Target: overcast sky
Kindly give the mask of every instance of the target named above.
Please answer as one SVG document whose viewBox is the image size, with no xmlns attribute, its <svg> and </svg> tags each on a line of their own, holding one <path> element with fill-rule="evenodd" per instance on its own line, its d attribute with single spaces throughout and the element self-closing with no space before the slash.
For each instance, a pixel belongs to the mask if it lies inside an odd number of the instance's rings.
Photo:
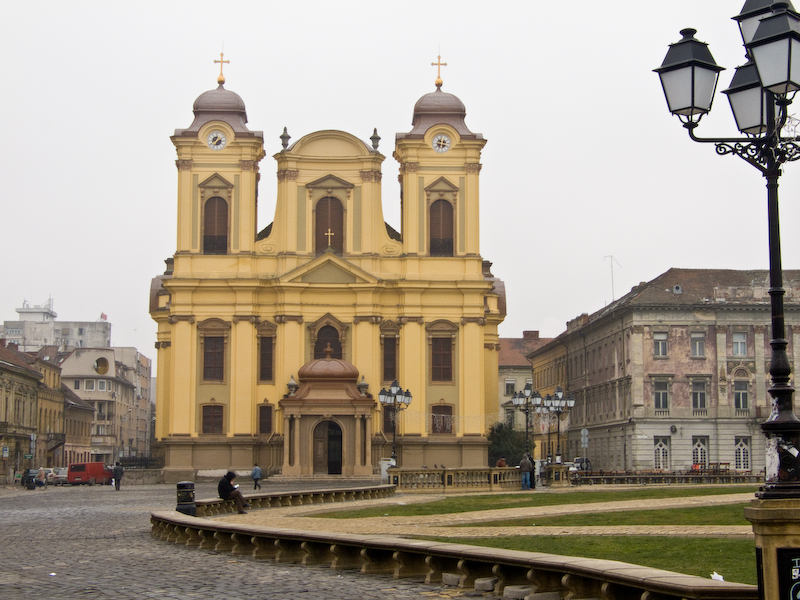
<svg viewBox="0 0 800 600">
<path fill-rule="evenodd" d="M 266 156 L 261 163 L 259 229 L 274 220 L 276 182 L 273 155 L 281 149 L 279 136 L 286 125 L 293 141 L 318 129 L 341 129 L 367 140 L 376 126 L 383 139 L 383 205 L 386 221 L 399 230 L 398 163 L 391 157 L 395 133 L 410 131 L 413 106 L 419 97 L 434 90 L 436 56 L 442 53 L 444 89 L 466 103 L 468 128 L 486 136 L 481 177 L 481 251 L 508 291 L 508 316 L 501 328 L 502 337 L 520 337 L 523 330 L 538 330 L 547 337 L 561 333 L 569 319 L 597 309 L 670 268 L 767 269 L 766 184 L 758 171 L 739 158 L 717 156 L 712 145 L 691 143 L 677 118 L 669 116 L 657 76 L 653 72 L 683 27 L 694 27 L 724 70 L 717 90 L 725 89 L 745 54 L 733 16 L 740 13 L 744 0 L 452 2 L 212 2 L 184 1 L 5 3 L 1 108 L 3 278 L 0 287 L 0 320 L 12 320 L 24 300 L 37 305 L 52 297 L 59 320 L 96 320 L 104 311 L 112 325 L 112 345 L 135 347 L 154 359 L 155 326 L 148 314 L 149 284 L 176 248 L 176 172 L 170 134 L 191 124 L 194 98 L 217 85 L 219 52 L 225 50 L 227 87 L 245 99 L 250 129 L 264 131 Z M 799 268 L 800 166 L 789 164 L 781 181 L 784 268 Z M 726 98 L 718 93 L 712 112 L 696 131 L 702 136 L 737 134 Z"/>
</svg>

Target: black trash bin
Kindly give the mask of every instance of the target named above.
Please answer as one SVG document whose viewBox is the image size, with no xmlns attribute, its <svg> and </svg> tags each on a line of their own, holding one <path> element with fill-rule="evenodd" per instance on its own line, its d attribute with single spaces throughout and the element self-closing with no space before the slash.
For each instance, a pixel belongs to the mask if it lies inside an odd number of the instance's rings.
<svg viewBox="0 0 800 600">
<path fill-rule="evenodd" d="M 177 482 L 177 502 L 176 511 L 191 516 L 196 516 L 195 493 L 195 487 L 194 482 L 189 481 Z"/>
</svg>

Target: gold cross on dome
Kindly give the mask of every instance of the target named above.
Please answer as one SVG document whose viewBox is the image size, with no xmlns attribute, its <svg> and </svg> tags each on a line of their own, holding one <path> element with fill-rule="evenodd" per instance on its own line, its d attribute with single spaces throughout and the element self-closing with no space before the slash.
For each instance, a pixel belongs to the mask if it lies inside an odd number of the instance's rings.
<svg viewBox="0 0 800 600">
<path fill-rule="evenodd" d="M 328 237 L 328 246 L 331 246 L 331 237 L 335 235 L 331 230 L 330 227 L 327 232 L 322 235 L 324 235 Z"/>
<path fill-rule="evenodd" d="M 441 78 L 441 66 L 447 66 L 447 63 L 441 63 L 441 55 L 438 55 L 436 63 L 431 62 L 431 66 L 437 66 L 437 78 L 435 82 L 437 87 L 441 87 L 443 81 Z"/>
<path fill-rule="evenodd" d="M 217 80 L 219 84 L 225 84 L 225 78 L 223 74 L 223 64 L 229 64 L 231 60 L 223 60 L 224 53 L 220 52 L 220 60 L 214 60 L 214 64 L 220 63 L 220 73 Z"/>
</svg>

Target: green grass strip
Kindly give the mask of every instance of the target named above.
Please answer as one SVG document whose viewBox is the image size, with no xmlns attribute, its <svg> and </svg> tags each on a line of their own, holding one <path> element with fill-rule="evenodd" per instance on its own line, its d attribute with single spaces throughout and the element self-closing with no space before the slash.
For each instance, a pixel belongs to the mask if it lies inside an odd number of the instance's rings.
<svg viewBox="0 0 800 600">
<path fill-rule="evenodd" d="M 448 543 L 464 544 L 561 555 L 614 560 L 708 578 L 715 571 L 723 576 L 726 581 L 756 585 L 755 551 L 753 541 L 741 539 L 624 536 L 542 536 L 528 537 L 513 537 L 483 538 L 422 538 Z"/>
<path fill-rule="evenodd" d="M 342 519 L 389 516 L 420 516 L 513 508 L 637 500 L 681 498 L 739 493 L 755 493 L 759 486 L 694 486 L 690 487 L 670 486 L 657 486 L 618 490 L 597 490 L 597 486 L 586 487 L 570 488 L 562 492 L 534 492 L 523 494 L 499 494 L 475 496 L 454 496 L 427 503 L 388 506 L 364 509 L 333 512 L 315 515 L 321 517 Z"/>
<path fill-rule="evenodd" d="M 746 526 L 751 524 L 744 518 L 744 509 L 747 503 L 726 505 L 668 509 L 642 510 L 634 510 L 555 516 L 541 516 L 490 521 L 461 525 L 457 527 L 490 527 L 565 526 L 643 526 L 666 525 L 686 526 L 701 525 L 723 525 Z"/>
</svg>

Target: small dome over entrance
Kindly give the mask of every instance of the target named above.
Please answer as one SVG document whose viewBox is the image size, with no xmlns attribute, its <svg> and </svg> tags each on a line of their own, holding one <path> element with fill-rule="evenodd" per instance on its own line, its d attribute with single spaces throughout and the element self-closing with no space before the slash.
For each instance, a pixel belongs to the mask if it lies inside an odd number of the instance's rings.
<svg viewBox="0 0 800 600">
<path fill-rule="evenodd" d="M 301 382 L 309 383 L 310 382 L 329 381 L 352 382 L 357 381 L 359 373 L 357 368 L 346 360 L 331 358 L 332 349 L 329 344 L 325 350 L 326 354 L 325 358 L 313 360 L 307 363 L 300 368 L 298 372 L 298 376 Z"/>
</svg>

